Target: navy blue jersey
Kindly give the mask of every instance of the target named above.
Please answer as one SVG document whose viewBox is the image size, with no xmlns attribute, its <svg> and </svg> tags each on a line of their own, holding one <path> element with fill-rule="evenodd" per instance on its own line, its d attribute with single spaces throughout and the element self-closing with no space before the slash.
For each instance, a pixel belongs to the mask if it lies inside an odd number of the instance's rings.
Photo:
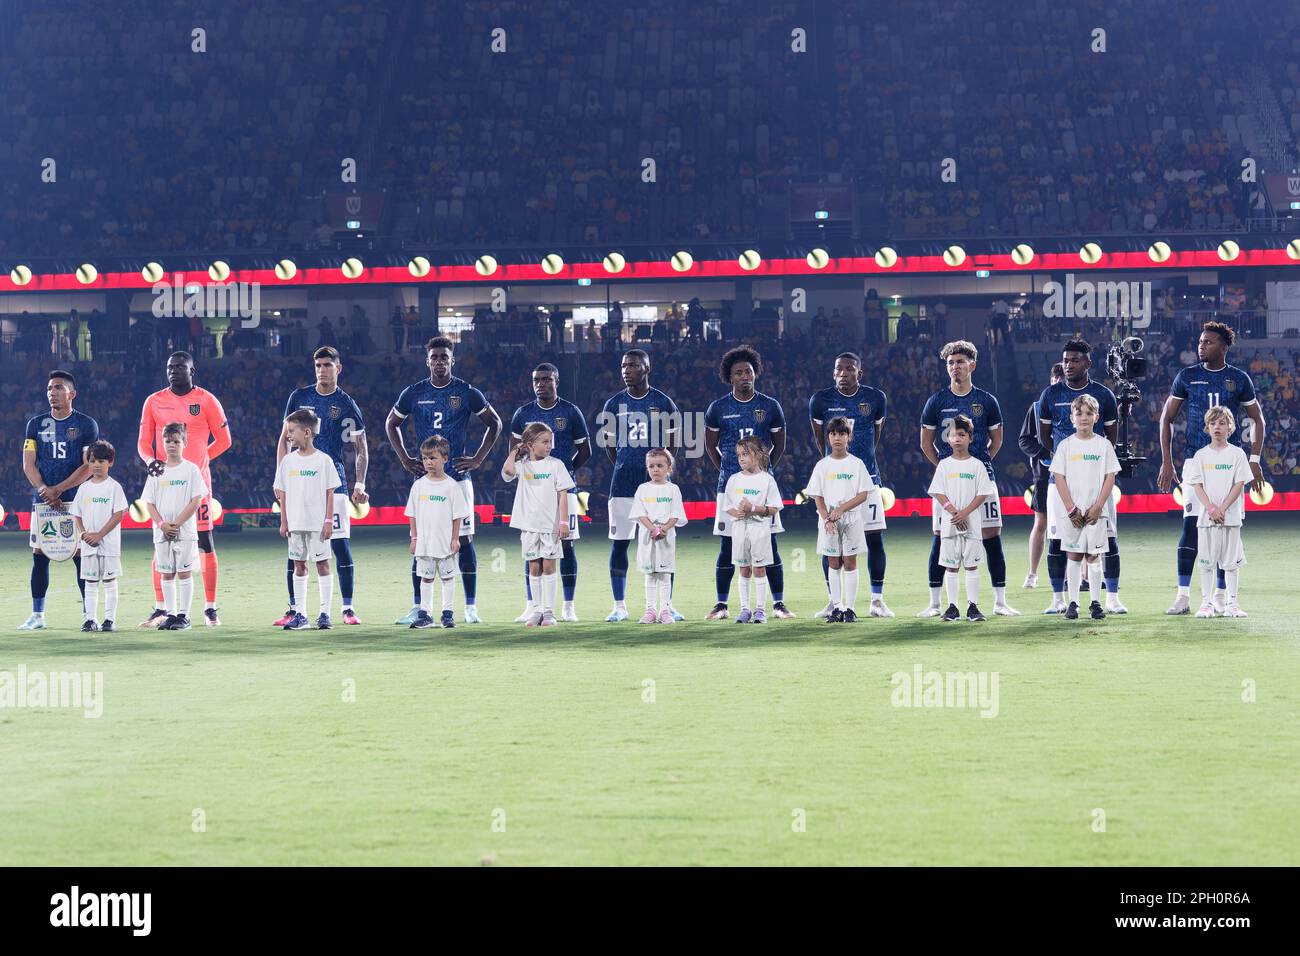
<svg viewBox="0 0 1300 956">
<path fill-rule="evenodd" d="M 957 395 L 948 387 L 937 392 L 928 399 L 923 409 L 921 422 L 924 427 L 935 430 L 934 441 L 940 459 L 951 456 L 952 452 L 947 440 L 952 421 L 959 413 L 971 419 L 974 429 L 968 453 L 984 462 L 991 478 L 993 473 L 989 451 L 989 437 L 992 429 L 1003 426 L 1000 406 L 995 396 L 985 390 L 975 387 L 962 397 Z"/>
<path fill-rule="evenodd" d="M 718 442 L 721 464 L 717 492 L 724 493 L 729 478 L 740 470 L 736 453 L 736 444 L 742 437 L 757 436 L 769 447 L 772 443 L 771 433 L 784 429 L 785 421 L 782 407 L 775 398 L 757 391 L 749 401 L 738 400 L 731 391 L 711 403 L 706 411 L 705 422 L 708 428 L 719 432 Z"/>
<path fill-rule="evenodd" d="M 833 418 L 842 416 L 850 420 L 851 436 L 848 452 L 862 460 L 875 482 L 880 483 L 876 457 L 875 426 L 886 418 L 887 400 L 884 392 L 872 386 L 860 385 L 853 395 L 845 395 L 835 385 L 814 393 L 809 405 L 810 420 L 823 426 Z"/>
<path fill-rule="evenodd" d="M 467 478 L 454 467 L 455 460 L 466 455 L 471 418 L 476 418 L 481 411 L 489 406 L 481 391 L 460 379 L 452 377 L 447 385 L 438 387 L 426 379 L 405 388 L 394 405 L 394 411 L 404 422 L 409 416 L 413 422 L 416 444 L 412 457 L 419 457 L 418 445 L 435 434 L 441 434 L 450 444 L 449 460 L 445 468 L 446 474 L 454 480 Z"/>
<path fill-rule="evenodd" d="M 335 490 L 347 494 L 348 489 L 343 452 L 344 447 L 353 445 L 353 437 L 364 434 L 364 425 L 361 411 L 353 399 L 341 389 L 337 388 L 330 395 L 320 395 L 315 385 L 297 388 L 290 396 L 286 404 L 285 417 L 298 409 L 309 409 L 316 414 L 320 422 L 320 429 L 314 440 L 314 447 L 330 456 L 343 483 Z"/>
<path fill-rule="evenodd" d="M 1186 419 L 1186 442 L 1185 457 L 1190 458 L 1199 450 L 1212 442 L 1204 427 L 1204 415 L 1212 406 L 1224 406 L 1232 412 L 1237 426 L 1227 440 L 1234 445 L 1242 446 L 1243 407 L 1254 404 L 1257 398 L 1252 379 L 1245 370 L 1229 365 L 1216 371 L 1207 370 L 1203 363 L 1181 369 L 1175 378 L 1170 392 L 1173 397 L 1183 400 Z"/>
<path fill-rule="evenodd" d="M 43 483 L 48 487 L 65 481 L 83 465 L 84 450 L 99 438 L 99 429 L 95 419 L 74 410 L 65 419 L 57 420 L 50 411 L 28 420 L 25 431 L 24 450 L 36 451 L 36 465 Z M 71 486 L 62 493 L 61 501 L 73 501 L 77 489 Z M 33 492 L 32 503 L 39 502 L 42 498 Z"/>
<path fill-rule="evenodd" d="M 528 425 L 535 423 L 546 424 L 554 433 L 554 442 L 551 454 L 571 470 L 578 446 L 588 442 L 589 436 L 585 417 L 579 408 L 571 402 L 557 398 L 555 404 L 548 409 L 534 401 L 517 409 L 511 419 L 511 436 L 519 440 Z"/>
<path fill-rule="evenodd" d="M 634 497 L 639 486 L 649 479 L 645 466 L 646 453 L 650 448 L 667 446 L 671 435 L 681 429 L 677 406 L 666 394 L 650 387 L 645 397 L 635 398 L 625 389 L 612 396 L 604 405 L 599 425 L 601 431 L 616 449 L 616 459 L 611 480 L 609 497 Z"/>
<path fill-rule="evenodd" d="M 1054 450 L 1065 438 L 1074 434 L 1075 429 L 1071 419 L 1071 407 L 1074 400 L 1085 393 L 1091 395 L 1097 400 L 1100 411 L 1100 420 L 1094 431 L 1105 436 L 1105 426 L 1118 422 L 1118 409 L 1115 397 L 1111 390 L 1099 381 L 1091 380 L 1084 387 L 1077 389 L 1070 387 L 1065 380 L 1048 386 L 1040 397 L 1038 407 L 1040 420 L 1050 420 L 1052 429 L 1052 444 Z"/>
</svg>

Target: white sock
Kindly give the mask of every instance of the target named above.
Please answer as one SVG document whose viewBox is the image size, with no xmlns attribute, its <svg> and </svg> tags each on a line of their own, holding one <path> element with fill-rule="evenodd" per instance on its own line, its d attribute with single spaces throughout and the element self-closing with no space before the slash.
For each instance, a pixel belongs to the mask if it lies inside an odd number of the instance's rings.
<svg viewBox="0 0 1300 956">
<path fill-rule="evenodd" d="M 1225 578 L 1227 601 L 1228 606 L 1236 606 L 1238 603 L 1239 569 L 1225 570 Z"/>
<path fill-rule="evenodd" d="M 754 610 L 765 610 L 766 606 L 767 590 L 768 584 L 766 575 L 761 577 L 753 576 L 754 594 Z"/>
<path fill-rule="evenodd" d="M 980 596 L 980 576 L 978 567 L 971 569 L 967 569 L 965 573 L 965 579 L 967 598 L 969 603 L 974 604 L 978 604 Z"/>
<path fill-rule="evenodd" d="M 670 572 L 658 572 L 658 606 L 661 608 L 669 608 L 671 605 L 671 589 L 672 585 Z"/>
<path fill-rule="evenodd" d="M 844 604 L 847 609 L 855 609 L 859 578 L 859 573 L 857 569 L 844 572 Z"/>
<path fill-rule="evenodd" d="M 1082 562 L 1067 557 L 1067 582 L 1069 602 L 1077 604 L 1081 587 L 1082 577 Z"/>
<path fill-rule="evenodd" d="M 655 609 L 657 600 L 659 583 L 657 574 L 648 572 L 645 576 L 645 597 L 647 609 Z"/>
<path fill-rule="evenodd" d="M 83 617 L 85 621 L 91 621 L 95 619 L 97 608 L 99 585 L 99 581 L 85 581 L 85 594 L 83 604 Z"/>
<path fill-rule="evenodd" d="M 205 610 L 210 609 L 215 609 L 217 604 L 213 601 L 205 601 Z"/>
<path fill-rule="evenodd" d="M 1177 589 L 1177 597 L 1190 598 L 1190 586 L 1179 585 Z"/>
<path fill-rule="evenodd" d="M 168 579 L 165 578 L 161 580 L 161 586 L 164 598 L 164 610 L 170 615 L 176 614 L 176 578 Z"/>
<path fill-rule="evenodd" d="M 194 577 L 177 580 L 177 613 L 188 617 L 191 609 L 194 589 Z"/>
<path fill-rule="evenodd" d="M 118 584 L 117 580 L 114 580 L 102 583 L 101 588 L 104 595 L 105 605 L 105 620 L 116 621 L 116 617 L 119 594 Z"/>
<path fill-rule="evenodd" d="M 1006 590 L 1005 586 L 1001 587 L 997 587 L 993 587 L 995 604 L 1000 605 L 1006 605 Z"/>
<path fill-rule="evenodd" d="M 1103 560 L 1099 557 L 1088 564 L 1087 572 L 1090 589 L 1090 601 L 1100 602 L 1102 598 L 1103 584 Z"/>
<path fill-rule="evenodd" d="M 434 585 L 432 580 L 421 579 L 420 590 L 420 600 L 419 609 L 427 613 L 431 613 L 432 595 Z"/>
<path fill-rule="evenodd" d="M 558 574 L 553 572 L 548 574 L 544 574 L 541 579 L 543 589 L 544 611 L 553 613 L 556 599 L 558 582 Z"/>
<path fill-rule="evenodd" d="M 938 587 L 932 587 L 929 589 L 930 593 L 930 606 L 937 608 L 942 607 L 943 586 Z"/>
<path fill-rule="evenodd" d="M 945 569 L 945 584 L 949 605 L 956 605 L 959 595 L 959 582 L 957 569 Z M 941 605 L 937 603 L 933 605 L 937 607 Z"/>
<path fill-rule="evenodd" d="M 1206 562 L 1202 562 L 1200 572 L 1202 593 L 1203 595 L 1203 604 L 1210 604 L 1215 590 L 1215 586 L 1216 570 L 1213 564 Z"/>
<path fill-rule="evenodd" d="M 308 580 L 308 576 L 304 573 L 301 576 L 295 573 L 293 580 L 293 610 L 297 613 L 302 613 L 305 606 L 305 594 Z"/>
<path fill-rule="evenodd" d="M 454 575 L 442 580 L 442 609 L 444 612 L 453 610 L 456 580 Z"/>
<path fill-rule="evenodd" d="M 843 590 L 842 573 L 840 569 L 832 568 L 829 571 L 829 596 L 833 609 L 841 609 L 843 605 L 841 604 Z"/>
<path fill-rule="evenodd" d="M 533 596 L 533 601 L 531 607 L 532 613 L 540 613 L 543 608 L 542 576 L 530 574 L 530 586 Z"/>
<path fill-rule="evenodd" d="M 334 580 L 333 573 L 324 575 L 318 574 L 318 584 L 320 600 L 320 613 L 328 615 L 331 611 Z"/>
<path fill-rule="evenodd" d="M 751 608 L 750 601 L 750 577 L 742 576 L 739 583 L 739 590 L 741 609 L 743 611 Z"/>
</svg>

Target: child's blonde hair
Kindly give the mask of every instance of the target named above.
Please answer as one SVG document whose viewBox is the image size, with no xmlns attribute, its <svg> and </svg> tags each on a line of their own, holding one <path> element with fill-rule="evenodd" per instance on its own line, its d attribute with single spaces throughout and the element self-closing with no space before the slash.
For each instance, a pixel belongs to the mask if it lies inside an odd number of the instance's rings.
<svg viewBox="0 0 1300 956">
<path fill-rule="evenodd" d="M 736 447 L 738 451 L 742 448 L 746 449 L 757 458 L 760 470 L 767 470 L 769 461 L 769 454 L 760 439 L 755 436 L 747 436 L 739 440 Z"/>
<path fill-rule="evenodd" d="M 1229 428 L 1229 435 L 1236 430 L 1235 418 L 1231 410 L 1226 407 L 1217 405 L 1208 409 L 1204 416 L 1204 424 L 1207 428 L 1213 421 L 1227 421 Z"/>
<path fill-rule="evenodd" d="M 1081 408 L 1087 408 L 1091 410 L 1094 415 L 1100 416 L 1100 409 L 1098 401 L 1094 396 L 1085 394 L 1075 398 L 1071 404 L 1071 409 L 1073 413 Z"/>
<path fill-rule="evenodd" d="M 551 434 L 552 430 L 547 424 L 535 422 L 526 426 L 521 436 L 520 442 L 516 450 L 516 459 L 521 459 L 530 454 L 530 445 L 543 434 Z"/>
</svg>

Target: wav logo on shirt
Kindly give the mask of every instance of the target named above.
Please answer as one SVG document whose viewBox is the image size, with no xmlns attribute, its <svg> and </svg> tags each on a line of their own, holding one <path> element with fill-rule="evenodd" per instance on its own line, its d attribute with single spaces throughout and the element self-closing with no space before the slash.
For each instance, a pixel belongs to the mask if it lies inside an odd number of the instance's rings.
<svg viewBox="0 0 1300 956">
<path fill-rule="evenodd" d="M 318 470 L 294 470 L 289 472 L 289 477 L 314 477 L 319 473 Z"/>
<path fill-rule="evenodd" d="M 834 480 L 853 480 L 854 475 L 850 473 L 836 473 L 832 476 Z"/>
<path fill-rule="evenodd" d="M 448 500 L 446 496 L 440 495 L 433 495 L 431 494 L 426 496 L 426 500 L 433 502 L 441 503 Z"/>
<path fill-rule="evenodd" d="M 175 480 L 170 480 L 165 483 L 166 485 L 171 487 L 184 486 L 188 483 L 188 479 L 173 479 Z"/>
<path fill-rule="evenodd" d="M 529 480 L 543 480 L 551 478 L 551 473 L 531 473 L 524 476 Z"/>
<path fill-rule="evenodd" d="M 961 472 L 955 472 L 953 473 L 949 473 L 947 477 L 950 479 L 954 479 L 975 480 L 977 476 L 973 473 Z"/>
<path fill-rule="evenodd" d="M 1103 456 L 1099 454 L 1091 453 L 1081 453 L 1070 456 L 1070 461 L 1101 461 Z"/>
<path fill-rule="evenodd" d="M 91 500 L 92 503 L 101 503 L 106 504 L 111 503 L 111 498 L 107 497 L 92 497 Z"/>
</svg>

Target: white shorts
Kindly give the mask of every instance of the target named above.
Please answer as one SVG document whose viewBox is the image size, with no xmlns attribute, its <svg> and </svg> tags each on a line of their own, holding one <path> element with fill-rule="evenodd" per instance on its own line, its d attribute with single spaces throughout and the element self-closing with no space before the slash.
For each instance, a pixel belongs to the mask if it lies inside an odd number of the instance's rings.
<svg viewBox="0 0 1300 956">
<path fill-rule="evenodd" d="M 578 540 L 580 536 L 581 519 L 578 512 L 578 498 L 575 491 L 568 492 L 568 500 L 569 532 L 567 540 L 572 541 Z"/>
<path fill-rule="evenodd" d="M 983 538 L 976 529 L 967 534 L 960 534 L 941 538 L 939 562 L 943 567 L 953 569 L 978 567 L 984 559 Z"/>
<path fill-rule="evenodd" d="M 630 540 L 636 537 L 639 523 L 630 517 L 630 512 L 634 501 L 634 497 L 610 497 L 608 501 L 608 517 L 609 527 L 608 538 L 612 540 Z"/>
<path fill-rule="evenodd" d="M 331 548 L 328 541 L 323 538 L 320 532 L 312 531 L 290 531 L 287 536 L 288 548 L 288 556 L 292 561 L 317 562 L 328 560 L 331 554 Z"/>
<path fill-rule="evenodd" d="M 847 521 L 843 518 L 837 525 L 838 531 L 834 534 L 827 532 L 824 521 L 818 518 L 817 554 L 830 557 L 839 557 L 856 555 L 866 550 L 866 540 L 864 527 L 861 520 Z M 867 507 L 869 499 L 855 513 L 855 517 L 860 517 L 862 509 Z"/>
<path fill-rule="evenodd" d="M 731 534 L 731 527 L 734 522 L 733 518 L 724 511 L 724 494 L 719 492 L 716 496 L 716 510 L 713 534 L 719 536 Z M 767 525 L 769 533 L 780 533 L 784 531 L 781 519 L 781 512 L 779 509 L 769 520 L 771 525 Z"/>
<path fill-rule="evenodd" d="M 468 515 L 461 520 L 457 536 L 472 536 L 475 532 L 475 495 L 473 483 L 469 477 L 465 477 L 459 483 L 469 509 Z"/>
<path fill-rule="evenodd" d="M 81 579 L 85 581 L 110 581 L 115 580 L 121 576 L 121 560 L 120 555 L 108 555 L 97 553 L 82 554 L 81 561 Z"/>
<path fill-rule="evenodd" d="M 179 540 L 155 542 L 155 564 L 158 571 L 164 573 L 180 573 L 194 570 L 197 560 L 197 540 Z"/>
<path fill-rule="evenodd" d="M 350 538 L 350 513 L 348 508 L 349 496 L 336 491 L 333 496 L 332 538 L 346 539 Z"/>
<path fill-rule="evenodd" d="M 980 508 L 971 514 L 968 520 L 968 526 L 975 530 L 986 528 L 1002 529 L 1003 525 L 999 497 L 991 497 L 982 504 Z M 936 499 L 932 499 L 932 534 L 941 534 L 941 517 L 943 510 Z"/>
<path fill-rule="evenodd" d="M 864 501 L 856 510 L 861 522 L 863 533 L 872 533 L 886 530 L 885 509 L 881 500 L 879 487 L 873 487 Z"/>
<path fill-rule="evenodd" d="M 765 567 L 773 564 L 772 543 L 771 539 L 772 531 L 768 521 L 763 519 L 727 522 L 733 526 L 730 532 L 732 540 L 732 564 L 737 567 Z"/>
<path fill-rule="evenodd" d="M 647 530 L 641 527 L 637 540 L 636 565 L 639 572 L 646 573 L 675 572 L 675 545 L 676 537 L 674 529 L 670 529 L 664 538 L 652 541 Z"/>
<path fill-rule="evenodd" d="M 1047 537 L 1052 540 L 1064 540 L 1063 533 L 1074 530 L 1065 512 L 1064 506 L 1054 482 L 1048 484 L 1047 506 L 1048 526 Z M 1106 523 L 1108 537 L 1117 537 L 1117 512 L 1113 496 L 1099 518 L 1098 524 Z"/>
<path fill-rule="evenodd" d="M 445 580 L 453 577 L 458 569 L 458 560 L 455 555 L 443 557 L 415 556 L 416 573 L 423 579 L 432 579 L 437 578 Z"/>
<path fill-rule="evenodd" d="M 521 531 L 521 550 L 525 561 L 541 559 L 548 560 L 555 560 L 560 558 L 562 551 L 561 538 L 554 532 Z"/>
<path fill-rule="evenodd" d="M 1241 536 L 1241 526 L 1212 525 L 1198 528 L 1198 561 L 1211 563 L 1224 570 L 1235 570 L 1246 563 Z"/>
<path fill-rule="evenodd" d="M 1076 529 L 1068 519 L 1064 520 L 1060 536 L 1062 550 L 1068 553 L 1080 553 L 1088 555 L 1105 554 L 1109 549 L 1109 520 L 1104 514 L 1094 523 Z"/>
</svg>

